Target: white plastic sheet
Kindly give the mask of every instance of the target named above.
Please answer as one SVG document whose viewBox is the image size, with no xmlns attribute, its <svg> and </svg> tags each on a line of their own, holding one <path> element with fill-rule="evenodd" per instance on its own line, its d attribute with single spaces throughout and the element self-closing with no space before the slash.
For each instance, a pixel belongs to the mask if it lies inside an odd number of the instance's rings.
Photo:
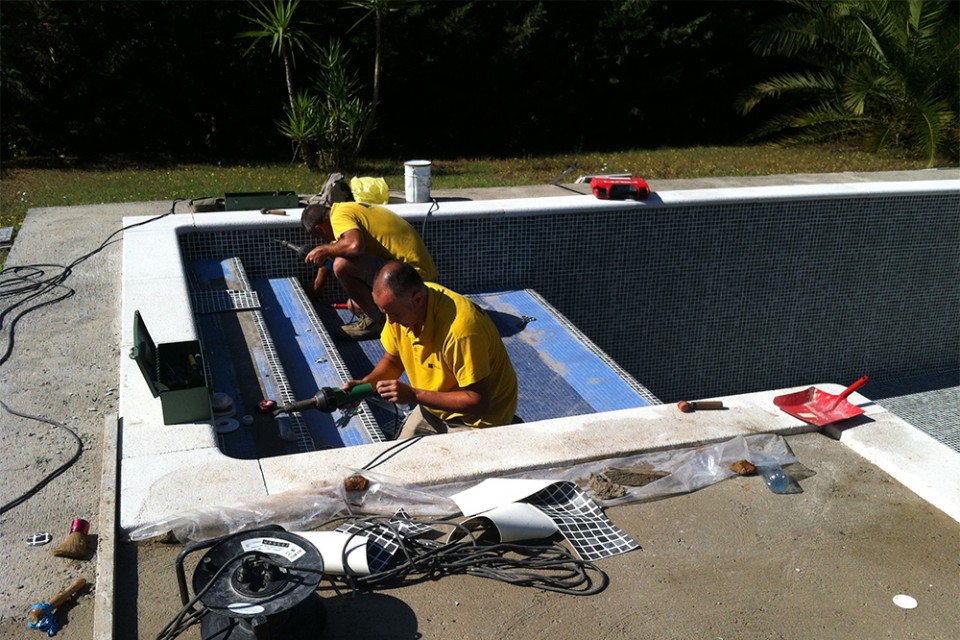
<svg viewBox="0 0 960 640">
<path fill-rule="evenodd" d="M 134 529 L 129 534 L 130 540 L 139 541 L 171 534 L 181 542 L 192 542 L 234 533 L 266 524 L 278 524 L 287 529 L 305 529 L 340 514 L 392 515 L 402 508 L 413 517 L 454 516 L 461 512 L 450 497 L 478 483 L 474 481 L 417 487 L 376 471 L 344 469 L 332 480 L 334 484 L 302 492 L 290 492 L 224 506 L 212 506 L 176 513 Z M 785 440 L 775 434 L 759 434 L 689 449 L 662 451 L 615 459 L 602 460 L 559 468 L 534 470 L 511 474 L 513 478 L 568 480 L 586 488 L 591 473 L 600 473 L 610 467 L 646 466 L 670 474 L 643 487 L 629 487 L 623 496 L 612 499 L 596 499 L 603 506 L 656 499 L 694 491 L 734 475 L 729 464 L 745 459 L 757 466 L 785 465 L 797 461 Z M 343 479 L 352 474 L 361 474 L 370 483 L 364 491 L 345 491 Z"/>
</svg>

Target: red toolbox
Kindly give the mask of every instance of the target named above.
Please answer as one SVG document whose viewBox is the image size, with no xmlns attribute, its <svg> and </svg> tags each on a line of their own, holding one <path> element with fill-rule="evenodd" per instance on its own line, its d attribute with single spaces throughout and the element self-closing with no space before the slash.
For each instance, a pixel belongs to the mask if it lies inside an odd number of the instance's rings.
<svg viewBox="0 0 960 640">
<path fill-rule="evenodd" d="M 590 185 L 595 197 L 599 199 L 618 200 L 630 199 L 641 200 L 647 199 L 650 193 L 649 187 L 644 179 L 636 177 L 625 178 L 621 177 L 593 177 L 590 181 Z"/>
</svg>

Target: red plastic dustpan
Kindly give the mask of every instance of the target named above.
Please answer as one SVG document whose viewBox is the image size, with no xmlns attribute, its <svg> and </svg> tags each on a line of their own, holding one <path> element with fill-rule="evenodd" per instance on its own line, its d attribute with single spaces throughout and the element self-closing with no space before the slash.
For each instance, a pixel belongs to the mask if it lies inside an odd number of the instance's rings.
<svg viewBox="0 0 960 640">
<path fill-rule="evenodd" d="M 863 376 L 837 396 L 812 387 L 805 390 L 775 397 L 774 404 L 789 414 L 807 423 L 819 426 L 823 426 L 838 421 L 850 418 L 864 413 L 863 409 L 846 401 L 847 397 L 865 384 L 868 380 L 868 376 Z"/>
</svg>

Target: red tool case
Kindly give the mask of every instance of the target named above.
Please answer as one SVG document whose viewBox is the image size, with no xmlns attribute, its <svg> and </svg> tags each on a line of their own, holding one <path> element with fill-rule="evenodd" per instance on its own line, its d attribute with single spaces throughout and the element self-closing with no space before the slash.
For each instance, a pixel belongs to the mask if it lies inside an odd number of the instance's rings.
<svg viewBox="0 0 960 640">
<path fill-rule="evenodd" d="M 597 199 L 621 200 L 625 199 L 644 200 L 650 195 L 650 189 L 644 179 L 635 177 L 627 178 L 605 177 L 595 177 L 590 180 L 591 189 Z"/>
</svg>

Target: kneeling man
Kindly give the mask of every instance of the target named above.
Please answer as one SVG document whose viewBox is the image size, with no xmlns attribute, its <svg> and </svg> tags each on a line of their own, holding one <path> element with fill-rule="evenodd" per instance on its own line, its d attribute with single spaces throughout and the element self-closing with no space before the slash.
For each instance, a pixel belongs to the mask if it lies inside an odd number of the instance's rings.
<svg viewBox="0 0 960 640">
<path fill-rule="evenodd" d="M 376 304 L 387 318 L 380 338 L 386 352 L 372 372 L 361 380 L 350 381 L 344 387 L 345 391 L 360 383 L 373 383 L 381 398 L 396 403 L 418 405 L 405 422 L 397 439 L 514 423 L 518 397 L 517 378 L 500 335 L 490 317 L 474 302 L 437 284 L 425 283 L 411 264 L 392 261 L 385 264 L 375 279 L 372 294 Z M 405 371 L 410 381 L 409 386 L 398 379 Z"/>
<path fill-rule="evenodd" d="M 331 260 L 334 274 L 349 296 L 348 306 L 359 317 L 357 321 L 342 327 L 343 334 L 351 339 L 364 340 L 379 337 L 385 319 L 371 298 L 373 279 L 387 260 L 398 260 L 412 265 L 424 280 L 434 280 L 438 274 L 435 264 L 420 236 L 406 220 L 384 207 L 356 202 L 340 202 L 330 205 L 313 203 L 304 209 L 301 221 L 306 230 L 320 237 L 325 241 L 309 252 L 306 262 L 320 266 L 316 289 L 327 262 Z"/>
</svg>

